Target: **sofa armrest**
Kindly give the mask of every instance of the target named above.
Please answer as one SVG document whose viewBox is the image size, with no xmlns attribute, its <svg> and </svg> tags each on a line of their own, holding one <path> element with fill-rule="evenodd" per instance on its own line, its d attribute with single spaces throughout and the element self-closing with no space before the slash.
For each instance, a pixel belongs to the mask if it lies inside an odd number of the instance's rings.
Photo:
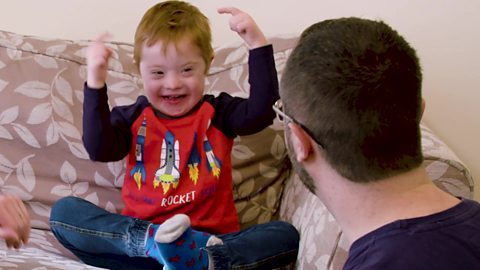
<svg viewBox="0 0 480 270">
<path fill-rule="evenodd" d="M 445 142 L 440 139 L 424 122 L 421 126 L 422 136 L 422 144 L 424 156 L 424 165 L 429 176 L 436 185 L 445 191 L 450 193 L 455 196 L 464 198 L 473 199 L 474 193 L 474 181 L 467 167 Z"/>
</svg>

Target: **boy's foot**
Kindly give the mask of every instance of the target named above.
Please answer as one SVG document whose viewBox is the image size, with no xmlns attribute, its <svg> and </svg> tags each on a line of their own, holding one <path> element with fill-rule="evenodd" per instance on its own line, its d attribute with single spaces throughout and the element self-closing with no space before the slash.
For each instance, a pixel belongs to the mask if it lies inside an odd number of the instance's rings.
<svg viewBox="0 0 480 270">
<path fill-rule="evenodd" d="M 199 248 L 205 247 L 211 235 L 207 233 L 196 231 L 191 228 L 189 217 L 183 214 L 178 214 L 167 220 L 162 224 L 151 224 L 148 229 L 145 249 L 146 255 L 154 258 L 163 265 L 165 270 L 190 269 L 201 270 L 208 269 L 208 254 Z"/>
</svg>

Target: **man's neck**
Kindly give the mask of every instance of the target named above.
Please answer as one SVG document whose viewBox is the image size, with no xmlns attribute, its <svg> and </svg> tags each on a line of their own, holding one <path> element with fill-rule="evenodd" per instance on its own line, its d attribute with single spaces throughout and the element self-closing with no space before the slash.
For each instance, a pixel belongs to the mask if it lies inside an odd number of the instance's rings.
<svg viewBox="0 0 480 270">
<path fill-rule="evenodd" d="M 317 183 L 317 194 L 336 219 L 348 239 L 352 242 L 364 235 L 382 226 L 397 220 L 425 216 L 443 211 L 459 203 L 458 199 L 437 188 L 431 181 L 422 167 L 409 172 L 377 182 L 360 184 L 352 182 L 340 177 L 334 173 L 323 170 L 320 174 L 321 183 Z"/>
</svg>

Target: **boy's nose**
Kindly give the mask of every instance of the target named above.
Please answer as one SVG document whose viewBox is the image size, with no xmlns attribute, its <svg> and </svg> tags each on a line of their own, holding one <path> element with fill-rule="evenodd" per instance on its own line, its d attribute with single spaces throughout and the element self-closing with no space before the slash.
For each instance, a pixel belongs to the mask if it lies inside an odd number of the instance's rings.
<svg viewBox="0 0 480 270">
<path fill-rule="evenodd" d="M 181 79 L 178 74 L 172 73 L 168 73 L 164 81 L 165 83 L 165 87 L 168 89 L 176 89 L 180 87 L 181 85 Z"/>
</svg>

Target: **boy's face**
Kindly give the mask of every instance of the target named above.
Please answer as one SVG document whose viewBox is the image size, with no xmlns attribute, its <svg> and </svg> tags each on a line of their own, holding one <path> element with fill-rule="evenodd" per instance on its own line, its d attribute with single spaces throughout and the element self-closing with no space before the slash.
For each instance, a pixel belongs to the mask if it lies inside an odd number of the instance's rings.
<svg viewBox="0 0 480 270">
<path fill-rule="evenodd" d="M 203 96 L 205 83 L 205 73 L 206 65 L 203 59 L 199 48 L 188 38 L 184 38 L 175 43 L 171 42 L 165 45 L 161 40 L 149 47 L 143 44 L 140 66 L 140 73 L 143 80 L 145 94 L 152 106 L 164 114 L 173 117 L 177 117 L 182 116 L 189 112 L 200 100 Z"/>
</svg>

